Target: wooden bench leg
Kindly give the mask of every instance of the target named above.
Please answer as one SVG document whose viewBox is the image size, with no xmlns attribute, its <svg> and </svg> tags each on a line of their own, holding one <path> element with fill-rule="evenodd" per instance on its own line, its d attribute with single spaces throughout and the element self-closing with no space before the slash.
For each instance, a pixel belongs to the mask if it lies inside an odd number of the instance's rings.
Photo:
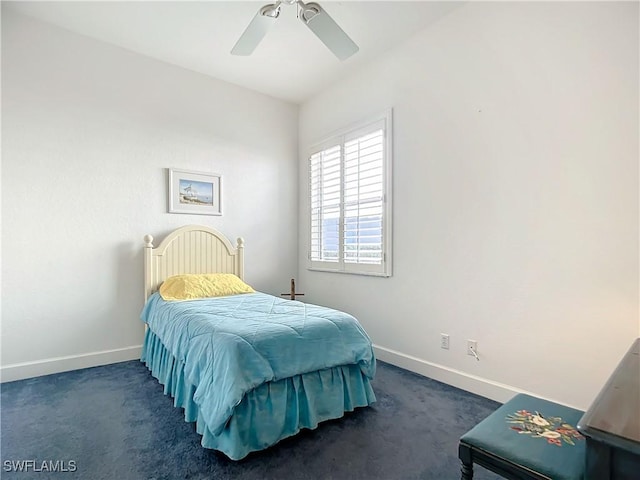
<svg viewBox="0 0 640 480">
<path fill-rule="evenodd" d="M 471 450 L 469 447 L 460 443 L 459 446 L 459 458 L 462 464 L 461 467 L 461 480 L 473 480 L 473 466 Z"/>
<path fill-rule="evenodd" d="M 461 468 L 461 480 L 472 480 L 473 478 L 473 464 L 468 464 L 462 463 Z"/>
</svg>

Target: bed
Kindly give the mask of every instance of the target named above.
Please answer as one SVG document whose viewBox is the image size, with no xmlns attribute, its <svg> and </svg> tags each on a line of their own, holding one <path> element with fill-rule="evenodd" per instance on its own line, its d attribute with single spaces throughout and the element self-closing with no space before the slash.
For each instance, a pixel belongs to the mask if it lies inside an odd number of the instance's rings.
<svg viewBox="0 0 640 480">
<path fill-rule="evenodd" d="M 244 241 L 239 238 L 234 246 L 222 233 L 208 227 L 192 225 L 183 227 L 171 233 L 155 248 L 151 235 L 144 236 L 145 304 L 141 316 L 146 328 L 141 360 L 164 387 L 164 393 L 173 397 L 175 406 L 183 408 L 186 421 L 195 423 L 203 447 L 220 451 L 233 460 L 240 460 L 253 451 L 262 450 L 305 429 L 314 429 L 321 422 L 342 417 L 344 413 L 374 403 L 376 398 L 371 385 L 376 366 L 371 341 L 357 320 L 344 312 L 252 291 L 242 293 L 177 301 L 164 300 L 158 290 L 180 276 L 211 277 L 203 274 L 231 274 L 244 283 Z"/>
</svg>

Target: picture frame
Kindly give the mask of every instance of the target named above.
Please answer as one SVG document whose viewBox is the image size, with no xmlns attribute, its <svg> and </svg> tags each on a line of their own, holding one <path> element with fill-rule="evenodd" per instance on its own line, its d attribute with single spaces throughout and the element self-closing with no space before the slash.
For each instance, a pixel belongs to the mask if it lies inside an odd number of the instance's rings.
<svg viewBox="0 0 640 480">
<path fill-rule="evenodd" d="M 185 214 L 214 215 L 222 215 L 222 179 L 220 174 L 183 170 L 170 168 L 168 171 L 168 213 Z"/>
</svg>

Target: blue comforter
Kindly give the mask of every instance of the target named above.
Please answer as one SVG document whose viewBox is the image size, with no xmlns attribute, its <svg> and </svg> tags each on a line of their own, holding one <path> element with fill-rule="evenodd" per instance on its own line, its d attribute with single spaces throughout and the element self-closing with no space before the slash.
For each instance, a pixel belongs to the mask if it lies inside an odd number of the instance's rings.
<svg viewBox="0 0 640 480">
<path fill-rule="evenodd" d="M 166 302 L 156 292 L 149 299 L 143 310 L 141 318 L 177 360 L 183 362 L 186 380 L 197 388 L 193 397 L 213 435 L 219 434 L 245 394 L 263 383 L 340 365 L 357 364 L 367 377 L 373 378 L 375 371 L 375 360 L 370 339 L 355 318 L 346 313 L 324 307 L 286 300 L 262 293 L 256 293 L 178 302 Z"/>
</svg>

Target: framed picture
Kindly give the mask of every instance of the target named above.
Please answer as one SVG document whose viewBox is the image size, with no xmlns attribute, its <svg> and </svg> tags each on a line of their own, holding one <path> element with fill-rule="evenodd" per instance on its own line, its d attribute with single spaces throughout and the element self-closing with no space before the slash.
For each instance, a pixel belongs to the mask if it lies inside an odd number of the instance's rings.
<svg viewBox="0 0 640 480">
<path fill-rule="evenodd" d="M 173 169 L 169 169 L 168 207 L 170 213 L 176 213 L 210 215 L 222 215 L 221 202 L 221 176 L 216 174 Z"/>
</svg>

